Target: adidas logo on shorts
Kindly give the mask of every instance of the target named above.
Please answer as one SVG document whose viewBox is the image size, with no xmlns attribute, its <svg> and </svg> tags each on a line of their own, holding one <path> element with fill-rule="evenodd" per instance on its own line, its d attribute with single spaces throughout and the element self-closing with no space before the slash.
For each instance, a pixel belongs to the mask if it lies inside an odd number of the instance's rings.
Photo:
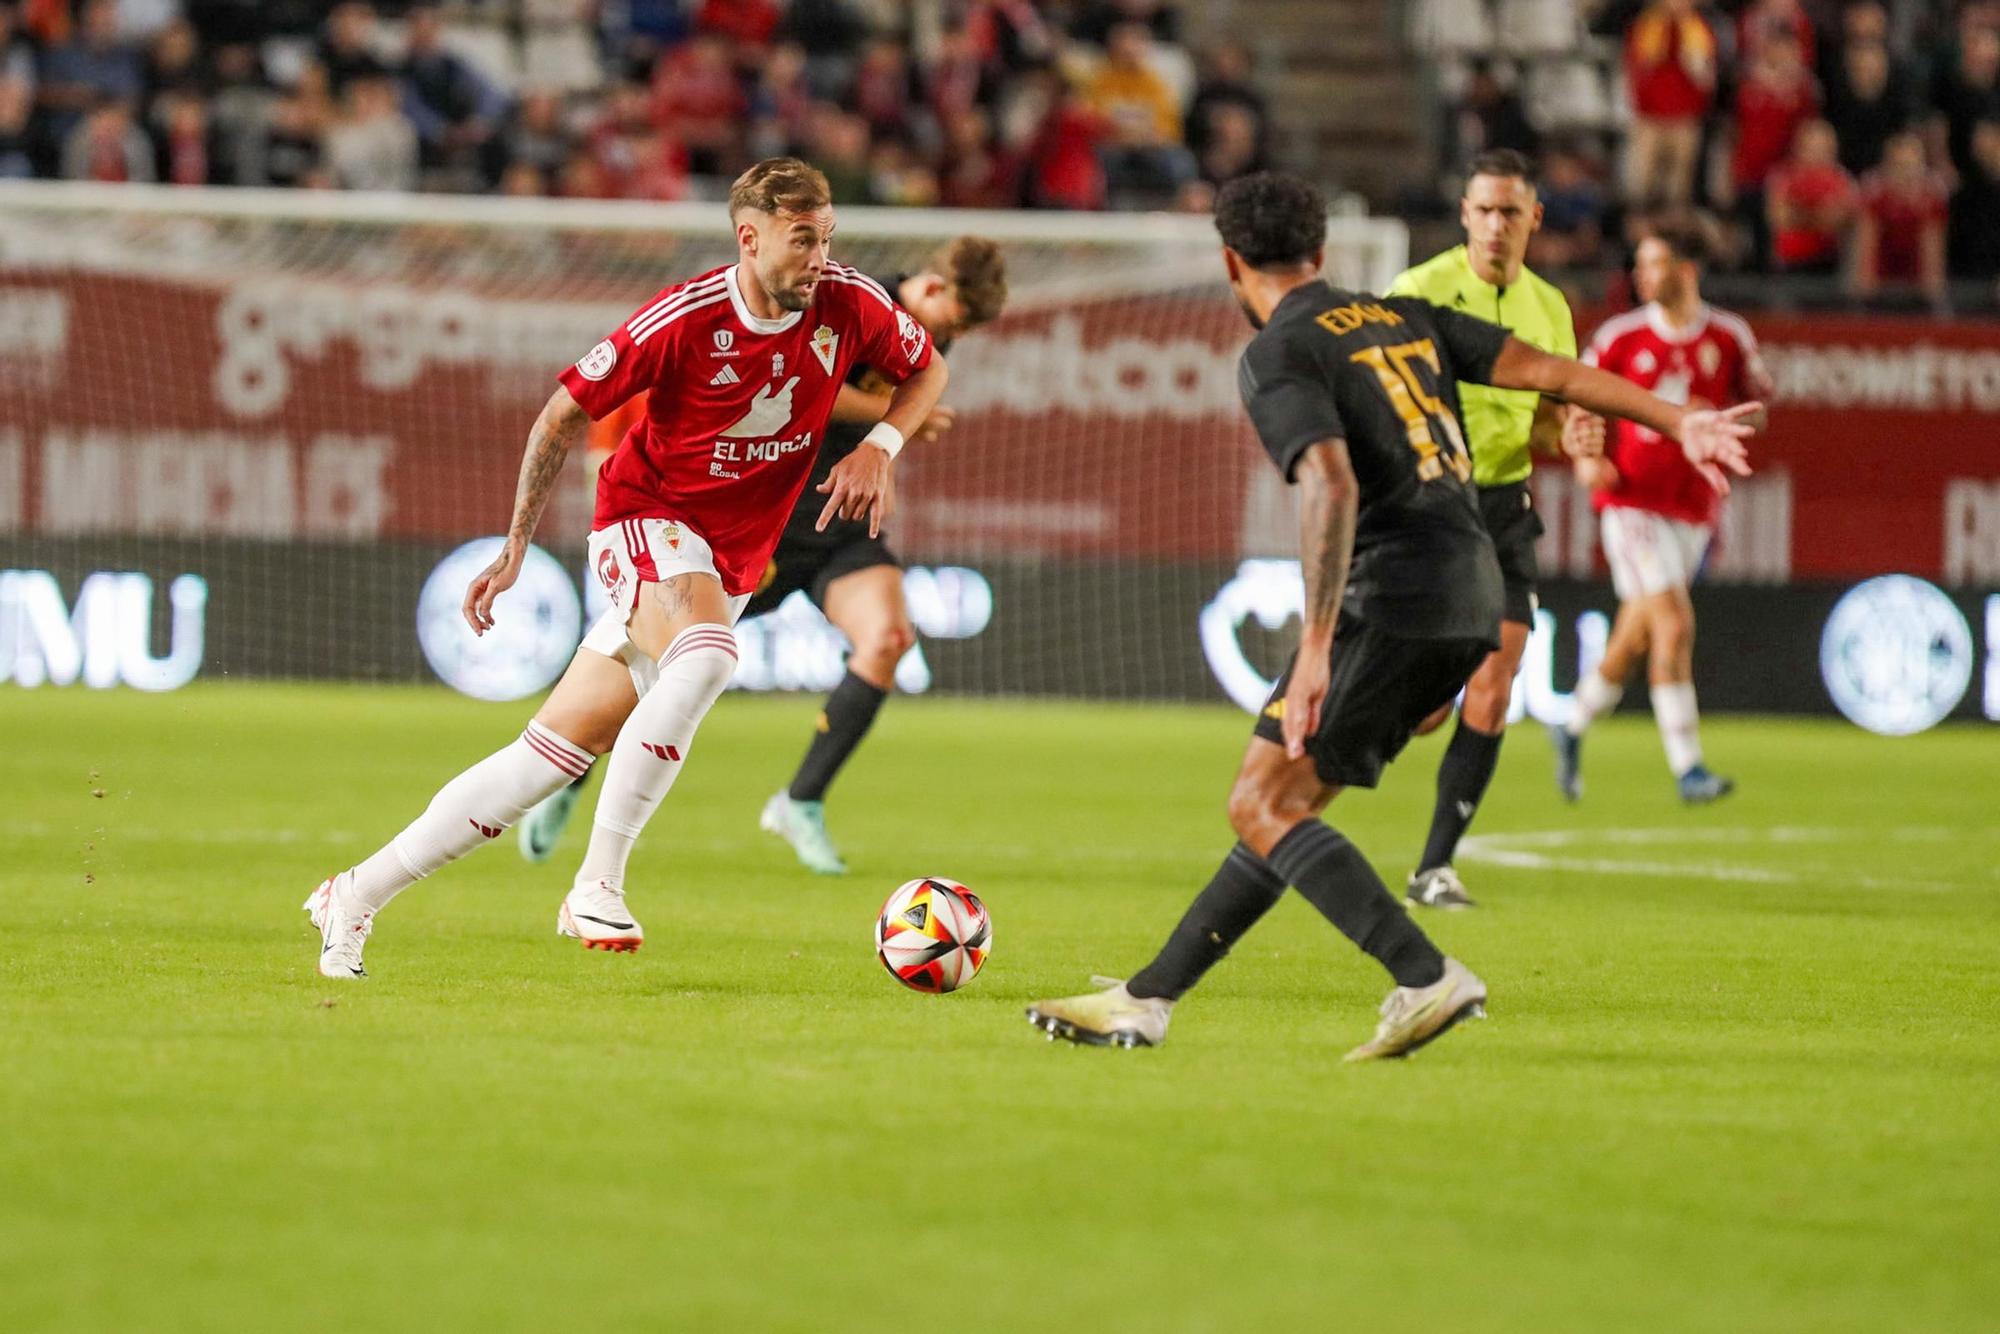
<svg viewBox="0 0 2000 1334">
<path fill-rule="evenodd" d="M 718 386 L 736 384 L 740 383 L 740 378 L 730 365 L 724 364 L 709 381 L 710 386 Z"/>
</svg>

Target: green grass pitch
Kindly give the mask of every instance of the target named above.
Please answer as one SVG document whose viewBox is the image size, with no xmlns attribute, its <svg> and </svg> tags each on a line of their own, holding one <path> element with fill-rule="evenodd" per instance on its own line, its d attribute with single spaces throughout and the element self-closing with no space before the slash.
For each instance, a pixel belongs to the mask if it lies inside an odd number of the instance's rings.
<svg viewBox="0 0 2000 1334">
<path fill-rule="evenodd" d="M 1424 922 L 1491 984 L 1491 1013 L 1408 1062 L 1348 1068 L 1339 1056 L 1368 1033 L 1387 980 L 1292 895 L 1179 1011 L 1164 1049 L 1122 1053 L 1047 1044 L 1022 1019 L 1024 1003 L 1144 962 L 1230 842 L 1220 806 L 1249 724 L 1228 710 L 898 700 L 835 793 L 830 818 L 856 869 L 840 882 L 807 877 L 754 820 L 805 744 L 811 701 L 725 698 L 634 862 L 633 899 L 650 936 L 637 956 L 590 955 L 552 930 L 581 837 L 533 868 L 505 840 L 405 895 L 378 922 L 365 984 L 322 981 L 300 902 L 320 877 L 374 849 L 452 773 L 510 737 L 527 710 L 412 689 L 202 686 L 169 696 L 6 690 L 0 705 L 0 1330 L 838 1331 L 936 1327 L 985 1331 L 1994 1329 L 2000 1299 L 2000 747 L 1991 731 L 1960 727 L 1894 742 L 1831 723 L 1712 719 L 1709 754 L 1743 789 L 1716 809 L 1676 805 L 1647 719 L 1617 719 L 1589 741 L 1586 802 L 1561 805 L 1537 728 L 1516 732 L 1462 868 L 1483 909 Z M 962 878 L 992 907 L 996 953 L 967 992 L 933 999 L 895 987 L 871 956 L 870 922 L 887 890 L 918 873 Z M 1416 742 L 1380 792 L 1342 797 L 1331 816 L 1399 884 L 1421 840 L 1440 740 Z"/>
</svg>

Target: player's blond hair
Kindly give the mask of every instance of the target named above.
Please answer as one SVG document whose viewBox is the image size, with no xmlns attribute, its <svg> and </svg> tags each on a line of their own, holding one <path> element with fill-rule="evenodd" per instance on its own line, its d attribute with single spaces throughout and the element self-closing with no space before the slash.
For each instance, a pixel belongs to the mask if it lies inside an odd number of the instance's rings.
<svg viewBox="0 0 2000 1334">
<path fill-rule="evenodd" d="M 1006 263 L 998 245 L 987 238 L 968 235 L 958 237 L 939 250 L 928 264 L 931 271 L 948 280 L 965 313 L 967 328 L 983 325 L 1000 316 L 1007 297 Z"/>
<path fill-rule="evenodd" d="M 753 209 L 769 213 L 808 213 L 828 206 L 832 202 L 829 182 L 821 171 L 800 159 L 792 157 L 775 157 L 759 161 L 743 172 L 732 184 L 728 198 L 729 213 L 733 222 L 744 209 Z"/>
</svg>

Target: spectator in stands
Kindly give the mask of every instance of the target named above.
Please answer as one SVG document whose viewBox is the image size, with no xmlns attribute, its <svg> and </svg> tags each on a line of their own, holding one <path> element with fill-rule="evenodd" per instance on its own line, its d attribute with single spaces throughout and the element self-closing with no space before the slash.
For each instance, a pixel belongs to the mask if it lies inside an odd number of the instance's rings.
<svg viewBox="0 0 2000 1334">
<path fill-rule="evenodd" d="M 1838 163 L 1835 133 L 1825 121 L 1815 120 L 1801 126 L 1795 138 L 1790 156 L 1771 173 L 1765 192 L 1774 263 L 1781 271 L 1828 274 L 1837 272 L 1857 210 L 1857 190 L 1853 179 Z"/>
<path fill-rule="evenodd" d="M 1199 80 L 1187 116 L 1187 139 L 1190 149 L 1199 156 L 1206 150 L 1212 130 L 1212 119 L 1219 108 L 1236 107 L 1251 116 L 1255 129 L 1257 169 L 1262 169 L 1268 156 L 1269 120 L 1267 102 L 1252 82 L 1253 65 L 1250 50 L 1239 41 L 1224 40 L 1209 46 L 1203 54 Z"/>
<path fill-rule="evenodd" d="M 1091 0 L 1080 6 L 1081 12 L 1070 26 L 1070 32 L 1077 40 L 1108 48 L 1115 28 L 1128 23 L 1143 25 L 1155 42 L 1176 43 L 1180 40 L 1180 24 L 1177 9 L 1158 0 Z"/>
<path fill-rule="evenodd" d="M 517 165 L 531 168 L 546 188 L 548 182 L 558 178 L 566 162 L 577 152 L 577 138 L 564 123 L 562 105 L 557 95 L 544 89 L 531 89 L 522 96 L 492 141 L 488 174 L 500 180 Z"/>
<path fill-rule="evenodd" d="M 507 112 L 507 98 L 464 59 L 444 47 L 442 17 L 434 5 L 426 3 L 410 10 L 407 23 L 406 53 L 402 70 L 402 111 L 417 129 L 424 166 L 467 171 L 482 155 Z"/>
<path fill-rule="evenodd" d="M 264 78 L 256 48 L 248 43 L 235 42 L 216 47 L 211 61 L 213 89 L 208 108 L 218 179 L 227 184 L 248 185 L 265 183 L 262 173 L 263 154 L 273 106 L 279 97 Z"/>
<path fill-rule="evenodd" d="M 1737 91 L 1733 116 L 1730 179 L 1732 198 L 1753 214 L 1762 211 L 1762 196 L 1768 176 L 1789 151 L 1799 127 L 1818 117 L 1820 102 L 1817 86 L 1806 64 L 1798 41 L 1787 32 L 1776 30 L 1765 37 Z"/>
<path fill-rule="evenodd" d="M 1239 103 L 1220 103 L 1209 109 L 1210 124 L 1204 148 L 1197 159 L 1201 180 L 1217 187 L 1236 177 L 1261 169 L 1260 125 L 1251 111 Z"/>
<path fill-rule="evenodd" d="M 827 177 L 835 204 L 866 203 L 870 191 L 869 136 L 867 123 L 859 116 L 828 104 L 821 104 L 812 119 L 809 145 L 810 159 Z"/>
<path fill-rule="evenodd" d="M 1976 12 L 1970 9 L 1960 26 L 1957 58 L 1938 71 L 1931 97 L 1943 120 L 1945 142 L 1953 169 L 1965 175 L 1973 166 L 1971 140 L 1973 128 L 1983 120 L 2000 119 L 2000 29 L 1975 20 Z"/>
<path fill-rule="evenodd" d="M 125 40 L 142 45 L 151 41 L 169 26 L 181 19 L 181 0 L 117 0 L 119 34 Z"/>
<path fill-rule="evenodd" d="M 900 40 L 886 37 L 872 41 L 864 48 L 854 74 L 848 107 L 862 117 L 875 137 L 892 137 L 903 135 L 911 129 L 909 117 L 916 98 L 908 50 Z"/>
<path fill-rule="evenodd" d="M 1855 42 L 1844 46 L 1833 82 L 1827 90 L 1826 119 L 1836 128 L 1842 164 L 1852 173 L 1861 174 L 1880 164 L 1887 141 L 1911 126 L 1915 119 L 1915 103 L 1908 74 L 1896 66 L 1886 45 L 1880 42 Z"/>
<path fill-rule="evenodd" d="M 1508 148 L 1534 157 L 1539 151 L 1539 135 L 1528 118 L 1521 96 L 1501 83 L 1490 62 L 1482 59 L 1470 62 L 1465 88 L 1456 104 L 1447 104 L 1444 135 L 1446 171 L 1456 180 L 1462 178 L 1470 161 L 1483 152 Z"/>
<path fill-rule="evenodd" d="M 106 182 L 153 182 L 156 178 L 152 145 L 134 123 L 130 103 L 120 100 L 105 101 L 76 123 L 62 146 L 61 175 L 70 180 Z"/>
<path fill-rule="evenodd" d="M 21 29 L 15 4 L 0 0 L 0 81 L 11 81 L 21 84 L 32 100 L 37 76 L 35 50 L 30 40 Z"/>
<path fill-rule="evenodd" d="M 1703 121 L 1714 99 L 1717 75 L 1717 46 L 1713 31 L 1695 9 L 1694 0 L 1659 0 L 1647 6 L 1628 30 L 1625 47 L 1625 66 L 1634 119 L 1627 138 L 1625 179 L 1628 202 L 1641 206 L 1685 204 L 1692 192 Z"/>
<path fill-rule="evenodd" d="M 1560 147 L 1549 153 L 1543 164 L 1538 193 L 1543 209 L 1542 225 L 1530 238 L 1529 260 L 1532 266 L 1557 268 L 1589 265 L 1598 262 L 1602 248 L 1607 199 L 1588 159 L 1570 147 Z"/>
<path fill-rule="evenodd" d="M 38 84 L 38 101 L 47 121 L 47 130 L 53 141 L 64 144 L 64 176 L 69 176 L 69 142 L 88 114 L 108 100 L 136 106 L 143 92 L 143 68 L 139 50 L 119 37 L 116 0 L 88 0 L 73 36 L 45 51 Z M 124 138 L 123 130 L 114 130 L 106 119 L 97 132 Z M 128 109 L 123 128 L 136 131 Z"/>
<path fill-rule="evenodd" d="M 870 154 L 868 199 L 871 203 L 893 206 L 928 207 L 938 204 L 939 186 L 936 174 L 925 160 L 904 140 L 890 138 L 876 142 Z"/>
<path fill-rule="evenodd" d="M 607 76 L 614 82 L 648 78 L 658 63 L 660 53 L 683 42 L 691 30 L 690 20 L 680 0 L 622 0 L 618 3 L 598 5 L 600 35 L 605 50 L 610 54 L 612 67 Z"/>
<path fill-rule="evenodd" d="M 974 0 L 966 20 L 968 29 L 987 62 L 1013 74 L 1045 68 L 1054 62 L 1063 44 L 1063 34 L 1043 16 L 1035 0 Z"/>
<path fill-rule="evenodd" d="M 776 35 L 783 14 L 774 0 L 701 0 L 694 24 L 698 31 L 716 35 L 745 47 L 760 48 L 768 45 Z"/>
<path fill-rule="evenodd" d="M 1949 248 L 1950 270 L 1955 276 L 1986 281 L 2000 280 L 2000 120 L 1985 120 L 1973 126 L 1970 169 L 1961 174 L 1958 190 L 1951 201 Z"/>
<path fill-rule="evenodd" d="M 990 104 L 994 93 L 993 81 L 970 30 L 961 22 L 944 27 L 922 73 L 926 105 L 940 127 L 973 108 Z"/>
<path fill-rule="evenodd" d="M 1109 127 L 1109 141 L 1103 151 L 1106 182 L 1112 193 L 1149 199 L 1173 194 L 1197 173 L 1194 161 L 1183 145 L 1179 107 L 1169 86 L 1151 66 L 1152 32 L 1144 23 L 1130 22 L 1111 28 L 1104 62 L 1086 84 L 1086 100 Z"/>
<path fill-rule="evenodd" d="M 814 105 L 807 71 L 809 58 L 804 47 L 788 40 L 771 48 L 748 100 L 748 155 L 754 158 L 786 155 L 804 140 Z"/>
<path fill-rule="evenodd" d="M 1109 137 L 1110 125 L 1086 97 L 1071 90 L 1059 74 L 1049 70 L 1029 74 L 1022 95 L 1022 110 L 1032 110 L 1035 120 L 1026 138 L 1023 201 L 1029 207 L 1069 209 L 1102 209 L 1108 206 L 1108 183 L 1099 150 Z"/>
<path fill-rule="evenodd" d="M 345 0 L 330 11 L 317 52 L 318 63 L 326 70 L 330 94 L 337 100 L 345 100 L 350 83 L 363 79 L 379 79 L 390 73 L 375 49 L 377 19 L 373 8 L 362 0 Z"/>
<path fill-rule="evenodd" d="M 949 118 L 943 124 L 944 142 L 939 202 L 954 208 L 1005 208 L 1017 205 L 1019 198 L 1018 168 L 1011 155 L 995 141 L 990 118 L 984 111 L 974 107 Z"/>
<path fill-rule="evenodd" d="M 0 179 L 25 179 L 35 174 L 29 131 L 29 121 L 33 106 L 32 84 L 10 74 L 0 73 Z"/>
<path fill-rule="evenodd" d="M 1751 0 L 1741 8 L 1737 25 L 1737 49 L 1740 59 L 1747 62 L 1755 59 L 1766 40 L 1788 38 L 1796 43 L 1807 70 L 1813 69 L 1816 56 L 1816 36 L 1814 27 L 1800 0 Z"/>
<path fill-rule="evenodd" d="M 326 172 L 325 140 L 335 114 L 325 69 L 317 63 L 306 65 L 292 91 L 272 105 L 256 172 L 263 182 L 276 186 L 325 187 L 334 183 Z"/>
<path fill-rule="evenodd" d="M 1865 298 L 1884 290 L 1916 290 L 1934 302 L 1944 298 L 1946 273 L 1946 227 L 1949 211 L 1946 189 L 1927 163 L 1924 141 L 1917 133 L 1905 131 L 1889 140 L 1880 166 L 1863 181 L 1860 206 L 1855 232 L 1854 290 Z"/>
<path fill-rule="evenodd" d="M 187 186 L 202 186 L 222 183 L 206 101 L 195 93 L 171 94 L 155 104 L 153 131 L 157 178 L 165 183 Z"/>
<path fill-rule="evenodd" d="M 398 87 L 386 74 L 364 76 L 351 72 L 344 100 L 344 113 L 325 135 L 326 164 L 336 185 L 345 189 L 407 191 L 416 188 L 420 146 L 415 127 L 401 111 Z"/>
<path fill-rule="evenodd" d="M 144 62 L 142 104 L 149 120 L 156 119 L 154 106 L 161 98 L 183 96 L 206 98 L 213 90 L 213 80 L 193 26 L 184 20 L 168 25 L 157 34 L 147 52 Z"/>
<path fill-rule="evenodd" d="M 737 77 L 727 40 L 712 33 L 701 33 L 661 57 L 652 79 L 653 119 L 658 129 L 687 147 L 691 170 L 708 176 L 728 175 L 735 161 L 739 134 L 748 104 Z"/>
<path fill-rule="evenodd" d="M 506 166 L 499 178 L 497 185 L 499 193 L 506 197 L 529 198 L 545 197 L 549 192 L 549 178 L 542 169 L 530 162 L 518 161 Z"/>
</svg>

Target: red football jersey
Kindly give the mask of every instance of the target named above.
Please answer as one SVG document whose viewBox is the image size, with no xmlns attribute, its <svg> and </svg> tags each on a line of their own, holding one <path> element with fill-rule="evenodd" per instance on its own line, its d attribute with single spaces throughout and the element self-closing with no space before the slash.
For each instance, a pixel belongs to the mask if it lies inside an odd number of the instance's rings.
<svg viewBox="0 0 2000 1334">
<path fill-rule="evenodd" d="M 742 298 L 735 264 L 665 290 L 560 375 L 561 383 L 593 419 L 602 418 L 641 391 L 651 390 L 643 419 L 636 421 L 599 472 L 594 531 L 631 518 L 665 518 L 687 523 L 710 544 L 726 592 L 734 596 L 754 591 L 809 473 L 840 387 L 854 362 L 864 362 L 898 384 L 927 365 L 933 352 L 926 332 L 876 281 L 844 265 L 828 264 L 809 308 L 771 321 L 752 314 Z"/>
<path fill-rule="evenodd" d="M 1582 360 L 1616 374 L 1676 404 L 1700 403 L 1720 409 L 1769 396 L 1772 387 L 1748 323 L 1734 314 L 1705 305 L 1689 329 L 1673 330 L 1656 304 L 1650 304 L 1607 321 L 1597 332 Z M 1617 488 L 1593 494 L 1595 508 L 1630 507 L 1697 524 L 1714 522 L 1719 497 L 1686 459 L 1678 444 L 1635 422 L 1616 420 L 1607 439 L 1607 456 L 1620 474 Z"/>
</svg>

